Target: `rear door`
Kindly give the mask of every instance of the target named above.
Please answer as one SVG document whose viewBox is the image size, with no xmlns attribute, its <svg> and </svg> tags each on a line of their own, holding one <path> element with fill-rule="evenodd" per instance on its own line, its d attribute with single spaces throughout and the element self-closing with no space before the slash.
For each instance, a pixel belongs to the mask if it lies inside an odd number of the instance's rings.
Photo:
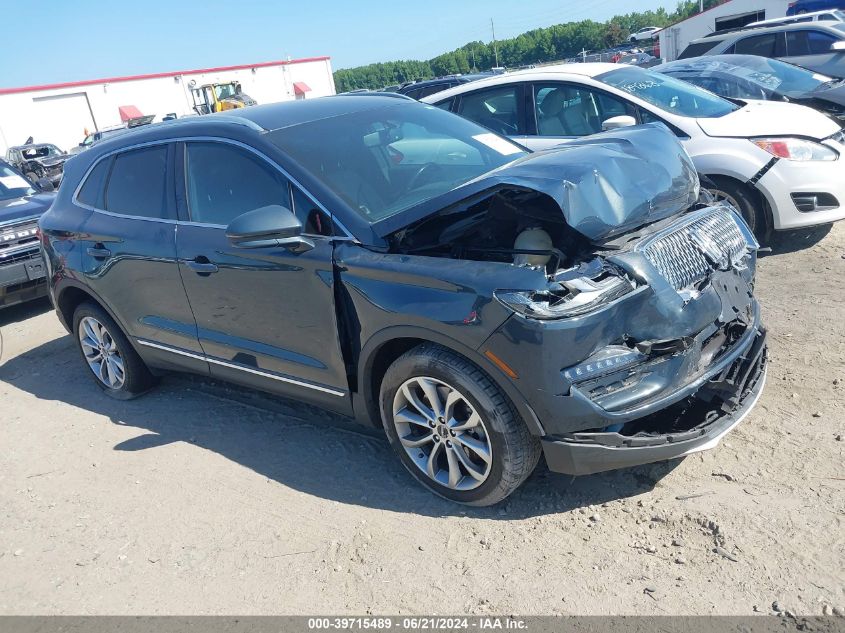
<svg viewBox="0 0 845 633">
<path fill-rule="evenodd" d="M 159 143 L 124 151 L 102 159 L 90 170 L 74 201 L 93 210 L 85 224 L 79 240 L 82 248 L 82 271 L 91 288 L 107 305 L 136 344 L 140 354 L 158 364 L 168 364 L 206 374 L 208 365 L 198 356 L 200 350 L 195 325 L 182 282 L 176 255 L 176 211 L 172 170 L 174 147 L 172 143 Z"/>
<path fill-rule="evenodd" d="M 177 248 L 183 280 L 198 327 L 199 342 L 209 361 L 212 375 L 307 401 L 346 412 L 349 405 L 347 376 L 340 345 L 335 309 L 332 232 L 331 219 L 312 199 L 294 185 L 269 159 L 246 147 L 221 140 L 189 141 L 179 145 L 180 202 L 188 219 L 178 227 Z M 240 214 L 268 205 L 279 205 L 294 210 L 315 247 L 299 254 L 280 247 L 248 249 L 233 246 L 226 237 L 226 226 Z"/>
</svg>

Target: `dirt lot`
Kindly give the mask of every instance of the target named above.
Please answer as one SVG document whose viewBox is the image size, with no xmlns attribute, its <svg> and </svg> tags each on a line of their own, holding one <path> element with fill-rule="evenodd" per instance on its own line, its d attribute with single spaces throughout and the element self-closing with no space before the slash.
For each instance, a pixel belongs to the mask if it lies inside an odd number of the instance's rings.
<svg viewBox="0 0 845 633">
<path fill-rule="evenodd" d="M 845 423 L 845 227 L 845 222 L 831 230 L 781 239 L 760 264 L 759 293 L 770 334 L 771 361 L 768 385 L 756 411 L 715 450 L 683 461 L 575 479 L 540 470 L 504 506 L 483 510 L 465 509 L 437 499 L 414 484 L 379 436 L 346 429 L 326 413 L 207 381 L 171 376 L 147 397 L 124 403 L 105 398 L 87 376 L 72 344 L 45 302 L 0 312 L 4 344 L 0 380 L 0 613 L 147 614 L 290 613 L 749 614 L 779 609 L 812 616 L 845 608 L 845 473 L 843 458 Z"/>
</svg>

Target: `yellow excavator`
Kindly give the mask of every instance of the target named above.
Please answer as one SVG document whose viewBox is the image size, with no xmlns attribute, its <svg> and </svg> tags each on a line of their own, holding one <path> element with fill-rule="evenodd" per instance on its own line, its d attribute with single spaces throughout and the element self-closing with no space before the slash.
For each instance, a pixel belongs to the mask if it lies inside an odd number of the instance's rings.
<svg viewBox="0 0 845 633">
<path fill-rule="evenodd" d="M 191 92 L 196 113 L 200 115 L 226 111 L 256 105 L 256 101 L 244 93 L 239 82 L 231 81 L 232 82 L 207 84 L 191 88 Z"/>
</svg>

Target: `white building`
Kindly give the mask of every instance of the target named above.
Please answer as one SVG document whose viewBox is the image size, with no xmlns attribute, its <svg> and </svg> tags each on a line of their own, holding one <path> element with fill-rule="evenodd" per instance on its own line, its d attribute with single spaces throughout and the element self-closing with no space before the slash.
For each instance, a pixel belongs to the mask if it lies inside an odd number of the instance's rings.
<svg viewBox="0 0 845 633">
<path fill-rule="evenodd" d="M 156 120 L 172 112 L 180 116 L 194 112 L 191 89 L 205 84 L 238 81 L 245 93 L 261 104 L 336 94 L 329 56 L 243 65 L 120 77 L 47 85 L 0 89 L 0 158 L 8 147 L 23 144 L 31 135 L 35 142 L 51 142 L 66 150 L 81 142 L 87 132 L 118 126 L 132 114 L 156 115 Z"/>
<path fill-rule="evenodd" d="M 663 61 L 674 61 L 691 41 L 719 30 L 740 27 L 758 20 L 785 17 L 790 0 L 730 0 L 724 3 L 668 27 L 659 32 L 660 52 Z"/>
</svg>

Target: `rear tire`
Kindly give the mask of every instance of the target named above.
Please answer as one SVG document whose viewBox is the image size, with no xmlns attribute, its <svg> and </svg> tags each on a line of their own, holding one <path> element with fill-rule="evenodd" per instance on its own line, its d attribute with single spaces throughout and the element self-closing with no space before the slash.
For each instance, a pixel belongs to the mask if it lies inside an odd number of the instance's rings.
<svg viewBox="0 0 845 633">
<path fill-rule="evenodd" d="M 73 334 L 89 375 L 106 394 L 115 399 L 124 400 L 132 399 L 146 392 L 155 384 L 156 380 L 117 324 L 105 310 L 93 303 L 86 302 L 79 305 L 74 312 L 73 321 Z"/>
<path fill-rule="evenodd" d="M 388 368 L 380 388 L 380 411 L 385 432 L 400 460 L 412 476 L 434 493 L 451 501 L 474 506 L 488 506 L 502 501 L 524 482 L 533 471 L 541 456 L 540 442 L 529 431 L 504 394 L 480 368 L 466 359 L 438 345 L 423 344 L 405 353 Z"/>
<path fill-rule="evenodd" d="M 744 184 L 727 177 L 709 176 L 709 181 L 701 184 L 719 201 L 727 202 L 737 209 L 754 234 L 759 238 L 767 232 L 766 216 L 758 197 Z"/>
</svg>

